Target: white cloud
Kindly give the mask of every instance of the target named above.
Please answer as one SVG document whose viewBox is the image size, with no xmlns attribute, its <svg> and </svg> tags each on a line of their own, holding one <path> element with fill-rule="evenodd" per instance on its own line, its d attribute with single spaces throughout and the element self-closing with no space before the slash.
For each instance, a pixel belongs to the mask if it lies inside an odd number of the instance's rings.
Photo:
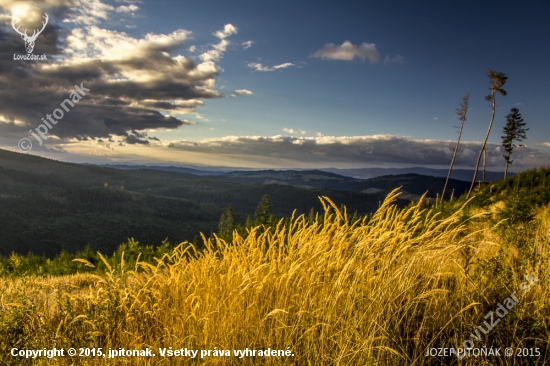
<svg viewBox="0 0 550 366">
<path fill-rule="evenodd" d="M 306 133 L 306 131 L 302 130 L 295 130 L 291 128 L 290 129 L 285 127 L 284 129 L 283 127 L 283 131 L 292 134 L 300 134 L 302 135 Z"/>
<path fill-rule="evenodd" d="M 293 66 L 296 66 L 292 63 L 286 62 L 288 63 L 285 63 L 277 65 L 274 66 L 273 69 L 278 69 L 285 68 Z"/>
<path fill-rule="evenodd" d="M 402 64 L 404 63 L 404 59 L 401 55 L 397 55 L 393 56 L 390 54 L 389 54 L 385 56 L 384 60 L 384 64 L 387 64 L 385 65 L 392 63 L 398 64 Z"/>
<path fill-rule="evenodd" d="M 274 71 L 280 69 L 282 69 L 294 66 L 295 67 L 296 65 L 288 62 L 270 67 L 268 66 L 264 66 L 260 63 L 248 63 L 248 67 L 254 71 L 267 72 Z"/>
<path fill-rule="evenodd" d="M 237 29 L 231 24 L 226 24 L 223 30 L 220 30 L 214 33 L 215 36 L 222 40 L 228 37 L 233 34 L 235 34 L 237 33 Z"/>
<path fill-rule="evenodd" d="M 140 70 L 137 75 L 131 75 L 132 71 L 136 67 L 128 61 L 152 62 L 154 60 L 147 60 L 148 57 L 172 58 L 165 52 L 179 47 L 189 38 L 191 32 L 179 29 L 169 34 L 157 34 L 149 33 L 140 39 L 134 38 L 122 32 L 103 29 L 96 26 L 73 29 L 67 38 L 67 52 L 73 56 L 69 60 L 64 60 L 65 64 L 73 64 L 92 59 L 96 59 L 104 61 L 121 62 L 120 66 L 121 76 L 127 78 L 135 77 L 142 80 L 150 80 L 151 75 L 166 74 L 166 70 L 154 69 Z M 187 62 L 183 56 L 178 56 L 173 58 L 172 68 L 178 63 Z"/>
<path fill-rule="evenodd" d="M 342 45 L 338 46 L 332 43 L 326 45 L 311 55 L 310 57 L 316 57 L 331 60 L 345 60 L 349 61 L 354 59 L 356 57 L 366 60 L 368 58 L 371 63 L 377 63 L 380 59 L 380 54 L 374 43 L 363 43 L 357 46 L 346 40 Z"/>
<path fill-rule="evenodd" d="M 120 6 L 116 8 L 116 12 L 123 13 L 131 13 L 135 12 L 140 9 L 139 8 L 138 6 L 131 4 L 132 5 L 124 6 Z"/>
<path fill-rule="evenodd" d="M 239 89 L 230 94 L 229 96 L 236 97 L 236 96 L 249 95 L 253 95 L 253 92 L 249 90 L 245 89 Z"/>
<path fill-rule="evenodd" d="M 244 50 L 246 50 L 252 46 L 253 42 L 254 41 L 248 40 L 250 41 L 243 42 L 242 45 Z"/>
<path fill-rule="evenodd" d="M 237 33 L 237 29 L 231 24 L 226 24 L 223 30 L 219 30 L 213 34 L 220 39 L 220 42 L 212 46 L 211 50 L 207 51 L 200 55 L 200 59 L 204 62 L 219 62 L 227 48 L 230 42 L 225 39 L 231 35 Z"/>
<path fill-rule="evenodd" d="M 253 93 L 252 91 L 244 89 L 239 89 L 241 90 L 236 90 L 234 93 L 234 94 L 239 95 L 252 95 Z"/>
<path fill-rule="evenodd" d="M 113 12 L 115 9 L 113 6 L 103 3 L 99 0 L 89 0 L 85 1 L 80 1 L 79 4 L 81 6 L 74 7 L 74 13 L 67 17 L 63 22 L 73 22 L 79 24 L 91 25 L 98 24 L 103 20 L 109 19 L 109 13 Z"/>
<path fill-rule="evenodd" d="M 248 66 L 249 68 L 254 70 L 255 71 L 273 71 L 274 69 L 267 67 L 264 66 L 260 63 L 248 63 Z"/>
</svg>

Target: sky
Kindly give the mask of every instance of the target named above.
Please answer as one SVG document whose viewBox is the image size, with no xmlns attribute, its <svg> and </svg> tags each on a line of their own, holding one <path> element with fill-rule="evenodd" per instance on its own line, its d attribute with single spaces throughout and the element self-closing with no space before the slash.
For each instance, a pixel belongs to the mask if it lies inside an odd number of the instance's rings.
<svg viewBox="0 0 550 366">
<path fill-rule="evenodd" d="M 550 73 L 548 69 L 550 34 L 548 2 L 476 1 L 457 2 L 363 1 L 328 2 L 310 1 L 253 1 L 203 0 L 199 1 L 69 0 L 29 1 L 0 0 L 0 148 L 74 162 L 191 165 L 261 168 L 447 167 L 458 137 L 456 111 L 467 92 L 471 97 L 455 167 L 474 168 L 491 116 L 491 106 L 483 97 L 490 93 L 487 67 L 507 75 L 506 96 L 497 95 L 497 108 L 487 150 L 487 166 L 491 171 L 504 169 L 501 133 L 511 108 L 518 108 L 529 128 L 523 148 L 513 149 L 511 171 L 550 165 Z M 30 42 L 23 41 L 24 28 L 28 37 L 40 29 L 31 54 L 47 59 L 23 60 Z M 75 84 L 83 91 L 75 96 Z"/>
</svg>

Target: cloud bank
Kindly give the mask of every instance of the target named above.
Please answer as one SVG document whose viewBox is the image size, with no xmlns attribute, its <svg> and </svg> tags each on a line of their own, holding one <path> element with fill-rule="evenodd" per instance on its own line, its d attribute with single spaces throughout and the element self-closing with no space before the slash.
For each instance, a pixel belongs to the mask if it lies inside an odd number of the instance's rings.
<svg viewBox="0 0 550 366">
<path fill-rule="evenodd" d="M 268 166 L 311 167 L 316 166 L 325 167 L 338 165 L 342 167 L 363 166 L 405 166 L 416 165 L 438 167 L 448 166 L 456 142 L 452 141 L 410 139 L 391 135 L 352 136 L 345 137 L 325 136 L 306 137 L 286 136 L 278 135 L 270 137 L 258 136 L 230 136 L 214 139 L 207 139 L 199 141 L 180 141 L 167 144 L 168 148 L 189 153 L 197 153 L 226 158 L 231 157 Z M 481 142 L 462 142 L 455 163 L 456 167 L 473 167 L 481 146 Z M 515 167 L 525 167 L 548 160 L 548 156 L 540 151 L 532 148 L 525 148 L 515 151 Z M 504 163 L 502 147 L 498 145 L 487 144 L 487 165 L 491 168 L 502 167 Z M 285 129 L 286 132 L 297 132 L 291 129 Z"/>
</svg>

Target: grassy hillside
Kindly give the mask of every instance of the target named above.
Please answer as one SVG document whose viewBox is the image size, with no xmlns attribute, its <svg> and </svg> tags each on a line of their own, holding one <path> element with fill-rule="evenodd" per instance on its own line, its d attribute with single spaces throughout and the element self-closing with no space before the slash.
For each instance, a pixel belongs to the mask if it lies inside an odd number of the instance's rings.
<svg viewBox="0 0 550 366">
<path fill-rule="evenodd" d="M 155 357 L 112 359 L 110 364 L 154 365 L 187 363 L 188 359 L 163 358 L 158 350 L 167 347 L 211 351 L 211 356 L 198 357 L 197 364 L 288 365 L 438 365 L 445 364 L 468 365 L 542 365 L 550 362 L 550 262 L 550 205 L 537 193 L 545 190 L 548 170 L 520 174 L 515 187 L 512 180 L 481 188 L 475 200 L 464 207 L 461 199 L 436 208 L 421 201 L 402 210 L 392 204 L 396 196 L 392 193 L 373 216 L 354 222 L 326 198 L 323 218 L 311 221 L 302 216 L 289 222 L 283 221 L 273 230 L 254 230 L 244 237 L 235 233 L 230 243 L 215 239 L 205 240 L 205 251 L 196 251 L 191 244 L 183 243 L 157 265 L 130 261 L 120 251 L 117 263 L 105 261 L 99 275 L 79 275 L 44 278 L 6 278 L 0 281 L 0 290 L 3 294 L 0 310 L 0 354 L 5 364 L 22 364 L 21 360 L 6 356 L 10 348 L 83 347 L 154 349 Z M 499 348 L 502 355 L 506 347 L 514 347 L 514 356 L 486 357 L 425 356 L 428 348 L 461 348 L 469 339 L 474 347 Z M 522 198 L 532 197 L 529 215 L 518 218 L 505 217 L 515 201 L 508 199 L 525 184 Z M 253 350 L 290 350 L 291 356 L 260 356 L 239 358 L 232 352 L 247 348 Z M 97 364 L 98 358 L 39 360 L 31 364 Z M 495 318 L 500 304 L 507 304 L 508 310 L 490 330 L 485 324 L 490 312 Z M 213 356 L 212 351 L 228 350 L 232 356 Z M 518 348 L 531 354 L 527 357 L 517 356 Z"/>
</svg>

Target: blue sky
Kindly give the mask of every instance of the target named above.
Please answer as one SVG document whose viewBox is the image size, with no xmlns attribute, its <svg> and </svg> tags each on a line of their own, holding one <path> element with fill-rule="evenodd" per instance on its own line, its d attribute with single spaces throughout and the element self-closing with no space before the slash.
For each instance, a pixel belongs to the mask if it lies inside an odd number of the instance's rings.
<svg viewBox="0 0 550 366">
<path fill-rule="evenodd" d="M 54 95 L 39 106 L 6 106 L 3 121 L 0 104 L 0 128 L 5 130 L 1 144 L 12 149 L 41 122 L 35 116 L 44 115 L 63 100 L 61 92 L 52 94 L 49 78 L 68 94 L 73 81 L 84 80 L 91 88 L 90 96 L 50 131 L 42 146 L 35 141 L 31 152 L 70 161 L 107 162 L 172 163 L 281 168 L 307 167 L 416 166 L 442 167 L 448 164 L 457 134 L 455 112 L 464 94 L 472 92 L 458 165 L 464 168 L 473 167 L 490 118 L 490 106 L 483 98 L 488 92 L 487 67 L 506 73 L 508 97 L 497 97 L 498 107 L 488 149 L 489 169 L 498 170 L 504 166 L 500 144 L 501 131 L 510 108 L 517 107 L 530 128 L 525 149 L 516 149 L 513 170 L 549 164 L 550 148 L 548 48 L 550 33 L 547 17 L 550 5 L 540 2 L 414 2 L 402 1 L 382 2 L 354 1 L 324 3 L 313 1 L 149 1 L 63 0 L 29 2 L 50 15 L 51 48 L 47 50 L 46 37 L 37 40 L 51 57 L 47 64 L 24 66 L 43 83 L 33 87 L 33 92 Z M 17 1 L 1 1 L 6 44 L 24 53 L 23 43 L 10 24 Z M 21 67 L 21 61 L 9 60 L 11 67 Z M 115 102 L 126 107 L 111 111 Z M 160 102 L 173 105 L 163 111 Z M 163 67 L 177 59 L 177 66 Z M 184 103 L 185 110 L 173 108 Z M 189 86 L 191 93 L 180 92 Z M 13 57 L 11 51 L 1 57 Z M 36 107 L 34 116 L 27 112 Z"/>
</svg>

